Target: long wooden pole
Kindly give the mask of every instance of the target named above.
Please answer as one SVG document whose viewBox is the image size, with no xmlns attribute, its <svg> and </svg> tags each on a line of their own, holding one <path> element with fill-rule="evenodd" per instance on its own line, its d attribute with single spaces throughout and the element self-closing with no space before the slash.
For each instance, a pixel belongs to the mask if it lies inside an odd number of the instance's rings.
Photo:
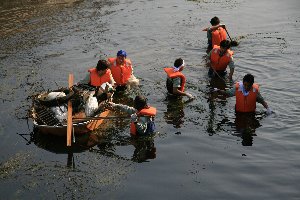
<svg viewBox="0 0 300 200">
<path fill-rule="evenodd" d="M 68 101 L 68 105 L 67 122 L 67 146 L 71 146 L 71 141 L 72 125 L 73 127 L 72 120 L 72 104 L 71 100 Z M 70 89 L 73 85 L 73 81 L 74 77 L 73 74 L 69 74 L 69 87 Z"/>
</svg>

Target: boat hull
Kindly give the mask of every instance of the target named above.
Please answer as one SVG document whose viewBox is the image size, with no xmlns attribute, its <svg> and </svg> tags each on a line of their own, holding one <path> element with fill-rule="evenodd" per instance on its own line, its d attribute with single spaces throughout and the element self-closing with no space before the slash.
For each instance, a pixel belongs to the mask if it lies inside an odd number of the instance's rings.
<svg viewBox="0 0 300 200">
<path fill-rule="evenodd" d="M 73 133 L 78 136 L 81 135 L 83 135 L 98 128 L 104 121 L 106 119 L 94 119 L 96 120 L 91 120 L 73 123 L 72 133 Z M 34 126 L 38 129 L 40 133 L 45 134 L 47 134 L 59 136 L 66 136 L 67 134 L 67 124 L 58 126 L 40 125 L 35 121 L 33 121 Z M 94 117 L 105 117 L 109 115 L 110 111 L 108 110 L 107 110 L 96 116 Z"/>
</svg>

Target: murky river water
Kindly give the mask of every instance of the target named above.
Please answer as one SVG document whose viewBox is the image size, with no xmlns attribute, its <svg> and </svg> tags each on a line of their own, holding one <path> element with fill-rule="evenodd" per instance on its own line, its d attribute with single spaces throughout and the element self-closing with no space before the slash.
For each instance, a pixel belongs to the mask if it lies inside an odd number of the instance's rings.
<svg viewBox="0 0 300 200">
<path fill-rule="evenodd" d="M 206 1 L 200 0 L 153 0 L 149 1 L 115 0 L 39 0 L 0 0 L 0 95 L 1 120 L 0 127 L 0 199 L 196 199 L 300 199 L 300 124 L 299 92 L 300 4 L 298 0 L 277 1 L 265 0 Z M 95 135 L 101 131 L 107 135 L 88 148 L 75 148 L 69 152 L 64 145 L 65 140 L 33 134 L 32 122 L 26 118 L 31 102 L 30 96 L 42 91 L 68 85 L 68 73 L 74 73 L 76 83 L 84 77 L 89 67 L 94 66 L 100 57 L 114 56 L 119 49 L 125 49 L 135 66 L 135 75 L 141 79 L 141 92 L 147 96 L 149 103 L 158 109 L 156 125 L 159 132 L 152 138 L 133 140 L 128 137 L 128 121 L 111 121 L 107 129 L 96 131 Z M 263 107 L 258 105 L 256 116 L 237 116 L 234 111 L 235 98 L 221 99 L 214 98 L 208 93 L 212 87 L 230 87 L 220 80 L 210 80 L 207 76 L 208 69 L 205 63 L 206 47 L 206 33 L 200 30 L 209 25 L 209 20 L 215 15 L 220 17 L 222 22 L 226 24 L 231 37 L 241 43 L 238 47 L 234 47 L 236 68 L 233 79 L 240 79 L 247 73 L 252 73 L 261 87 L 261 93 L 275 113 L 267 117 Z M 187 90 L 196 96 L 195 100 L 188 103 L 166 97 L 164 67 L 171 66 L 177 57 L 185 59 L 187 66 L 184 71 L 187 77 Z M 78 137 L 78 142 L 87 139 Z"/>
</svg>

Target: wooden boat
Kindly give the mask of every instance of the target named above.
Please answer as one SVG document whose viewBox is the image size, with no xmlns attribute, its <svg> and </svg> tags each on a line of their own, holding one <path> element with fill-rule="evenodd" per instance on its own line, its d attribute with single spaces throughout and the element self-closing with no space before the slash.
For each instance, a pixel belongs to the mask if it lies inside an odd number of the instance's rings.
<svg viewBox="0 0 300 200">
<path fill-rule="evenodd" d="M 99 114 L 94 116 L 97 119 L 92 119 L 88 118 L 88 120 L 81 119 L 80 121 L 73 122 L 73 128 L 72 133 L 73 131 L 75 135 L 82 135 L 96 129 L 103 123 L 104 119 L 99 119 L 107 117 L 110 112 L 111 111 L 107 110 Z M 33 120 L 34 127 L 38 129 L 40 133 L 46 134 L 50 134 L 60 136 L 66 136 L 67 132 L 67 123 L 61 124 L 58 123 L 54 125 L 50 125 L 38 123 L 38 120 L 34 119 Z M 77 116 L 73 115 L 74 119 Z"/>
<path fill-rule="evenodd" d="M 77 106 L 82 104 L 83 99 L 89 91 L 76 88 L 74 91 L 67 93 L 71 95 L 67 95 L 61 99 L 47 101 L 45 97 L 47 93 L 40 94 L 34 98 L 31 113 L 31 117 L 33 120 L 33 125 L 40 133 L 45 134 L 49 134 L 59 136 L 67 136 L 67 121 L 65 120 L 61 121 L 55 117 L 55 115 L 51 108 L 53 105 L 56 106 L 63 105 L 66 101 L 70 100 L 74 102 L 73 105 Z M 110 111 L 103 109 L 97 112 L 94 116 L 86 117 L 84 110 L 75 108 L 72 116 L 73 120 L 72 126 L 72 130 L 73 134 L 78 135 L 82 135 L 94 130 L 98 128 L 104 122 L 105 118 L 109 115 Z M 65 89 L 55 90 L 56 91 L 65 91 Z"/>
</svg>

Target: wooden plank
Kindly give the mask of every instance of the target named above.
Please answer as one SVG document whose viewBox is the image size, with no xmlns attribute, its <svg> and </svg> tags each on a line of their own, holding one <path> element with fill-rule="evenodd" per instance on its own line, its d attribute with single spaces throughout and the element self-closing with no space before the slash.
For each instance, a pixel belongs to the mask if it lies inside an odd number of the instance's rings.
<svg viewBox="0 0 300 200">
<path fill-rule="evenodd" d="M 104 119 L 97 119 L 93 121 L 87 125 L 87 128 L 92 131 L 93 130 L 95 130 L 97 128 L 103 123 Z M 105 110 L 107 111 L 102 112 L 99 117 L 101 118 L 102 116 L 103 118 L 108 116 L 110 112 L 110 110 Z"/>
<path fill-rule="evenodd" d="M 67 122 L 67 146 L 71 146 L 71 135 L 73 126 L 72 121 L 72 104 L 71 100 L 68 101 L 68 105 Z M 73 78 L 74 80 L 73 74 L 69 74 L 69 87 L 70 89 L 73 85 Z"/>
</svg>

